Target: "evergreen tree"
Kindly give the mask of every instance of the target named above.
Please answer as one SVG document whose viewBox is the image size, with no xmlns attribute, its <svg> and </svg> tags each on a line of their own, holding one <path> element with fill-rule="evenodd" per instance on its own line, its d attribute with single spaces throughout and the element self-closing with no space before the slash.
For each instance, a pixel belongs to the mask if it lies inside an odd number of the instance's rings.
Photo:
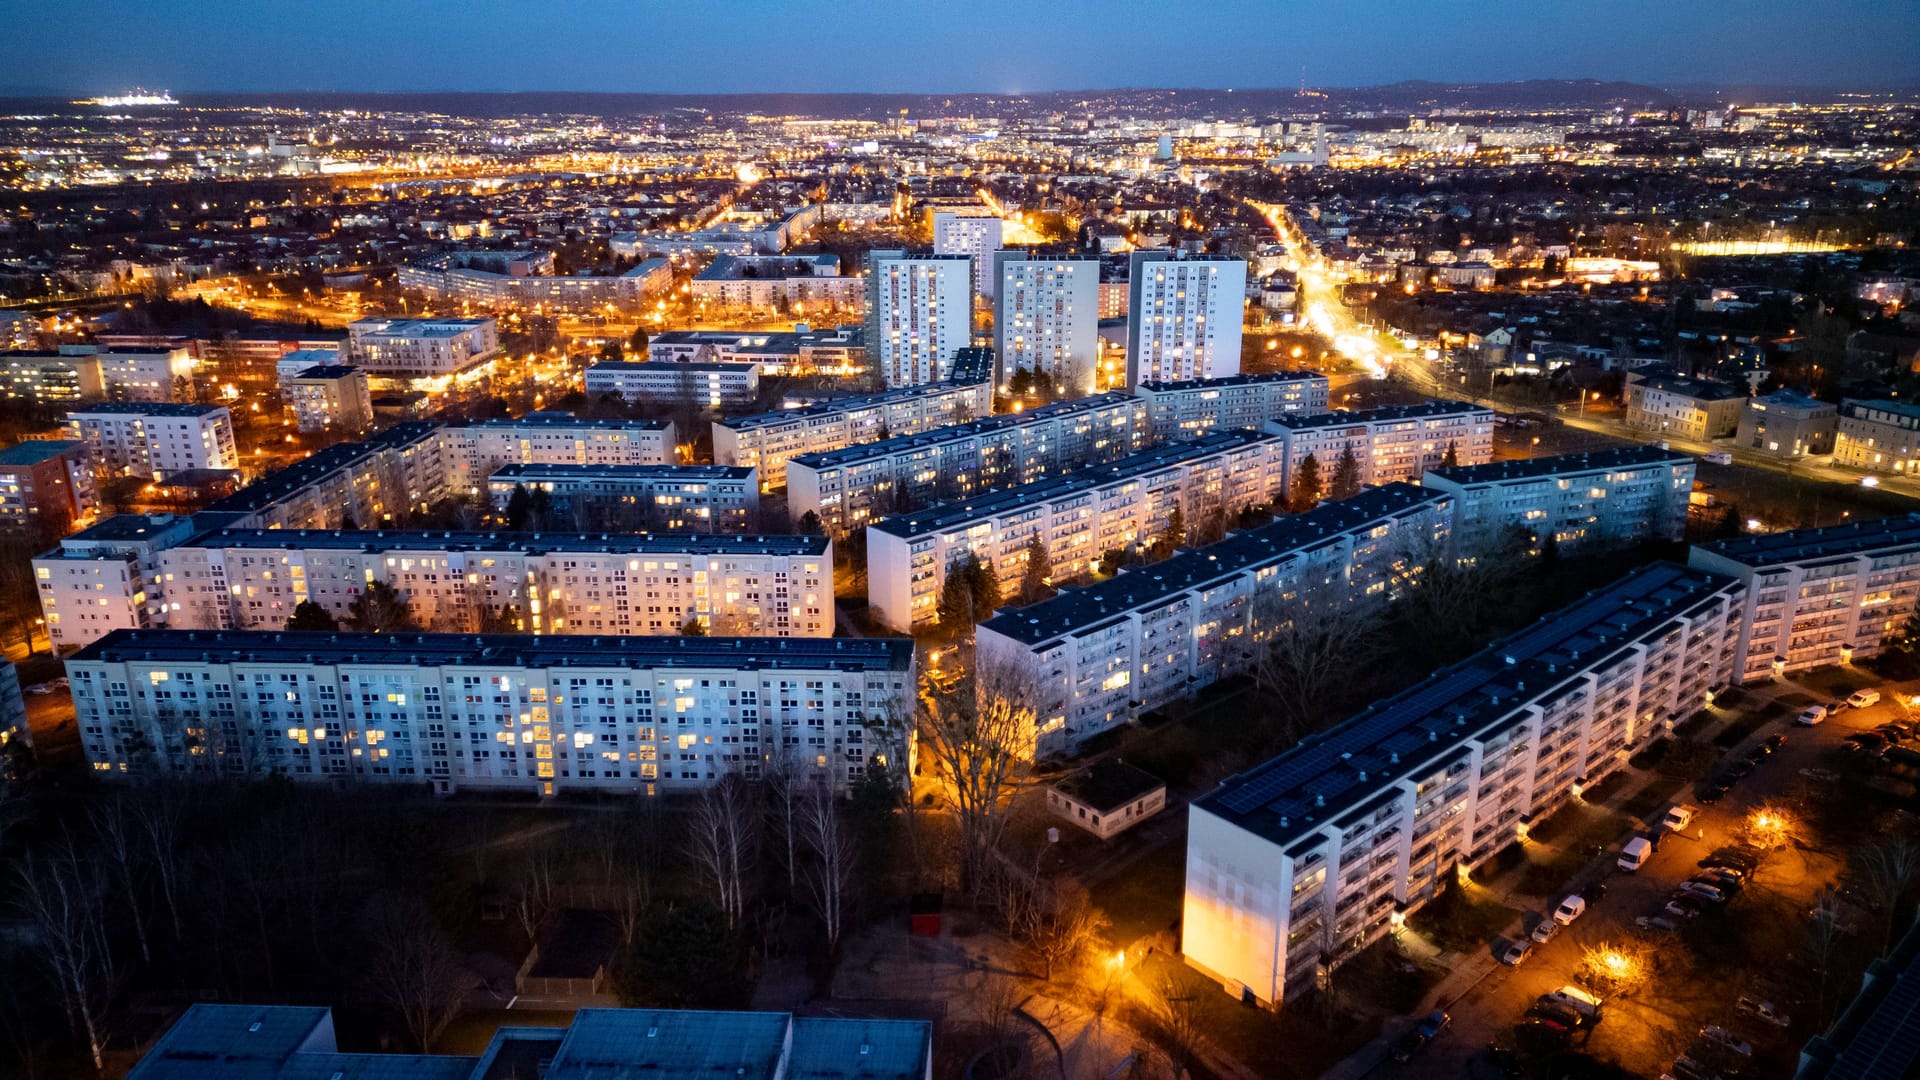
<svg viewBox="0 0 1920 1080">
<path fill-rule="evenodd" d="M 375 633 L 397 633 L 414 632 L 419 630 L 406 597 L 385 581 L 373 581 L 349 605 L 346 628 L 353 631 Z"/>
<path fill-rule="evenodd" d="M 297 605 L 291 617 L 287 620 L 286 629 L 292 631 L 329 632 L 339 630 L 338 620 L 322 606 L 315 601 L 307 600 Z"/>
<path fill-rule="evenodd" d="M 1450 439 L 1447 444 L 1444 456 L 1442 462 L 1442 467 L 1455 467 L 1459 465 L 1456 442 Z"/>
<path fill-rule="evenodd" d="M 1335 501 L 1351 498 L 1359 492 L 1361 485 L 1360 464 L 1351 446 L 1344 448 L 1337 459 L 1327 493 L 1328 498 Z"/>
<path fill-rule="evenodd" d="M 686 637 L 703 637 L 708 636 L 708 630 L 699 620 L 697 616 L 688 618 L 679 631 L 680 635 Z"/>
<path fill-rule="evenodd" d="M 1187 541 L 1187 532 L 1182 510 L 1176 506 L 1171 511 L 1155 544 L 1162 556 L 1169 556 Z"/>
<path fill-rule="evenodd" d="M 1731 503 L 1711 534 L 1711 539 L 1725 539 L 1736 538 L 1744 534 L 1744 520 L 1737 505 Z"/>
<path fill-rule="evenodd" d="M 1310 452 L 1301 462 L 1292 483 L 1289 495 L 1289 509 L 1297 513 L 1311 510 L 1319 504 L 1323 493 L 1323 486 L 1318 459 Z"/>
<path fill-rule="evenodd" d="M 998 576 L 994 571 L 991 564 L 980 559 L 976 556 L 971 556 L 967 573 L 973 607 L 973 619 L 977 621 L 987 617 L 1001 606 L 1003 598 Z"/>
<path fill-rule="evenodd" d="M 1050 574 L 1050 554 L 1037 532 L 1029 541 L 1026 547 L 1026 562 L 1021 590 L 1022 602 L 1031 603 L 1046 595 L 1048 587 L 1047 580 Z"/>
<path fill-rule="evenodd" d="M 818 514 L 814 510 L 809 510 L 804 513 L 799 522 L 799 532 L 804 535 L 820 535 L 823 530 L 822 522 Z"/>
<path fill-rule="evenodd" d="M 967 560 L 955 560 L 949 564 L 936 605 L 936 616 L 942 626 L 950 629 L 960 626 L 970 617 L 972 600 Z"/>
<path fill-rule="evenodd" d="M 648 346 L 649 339 L 644 327 L 637 327 L 628 340 L 628 350 L 637 353 L 644 353 Z"/>
<path fill-rule="evenodd" d="M 518 530 L 524 526 L 531 511 L 531 496 L 524 484 L 516 484 L 507 501 L 505 509 L 508 528 Z"/>
</svg>

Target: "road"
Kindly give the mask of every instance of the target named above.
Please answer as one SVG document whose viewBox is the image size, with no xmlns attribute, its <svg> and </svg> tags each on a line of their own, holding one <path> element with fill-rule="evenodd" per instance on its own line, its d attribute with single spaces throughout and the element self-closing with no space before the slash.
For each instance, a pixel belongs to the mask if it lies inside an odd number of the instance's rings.
<svg viewBox="0 0 1920 1080">
<path fill-rule="evenodd" d="M 1502 1031 L 1519 1020 L 1538 996 L 1573 981 L 1586 948 L 1633 938 L 1650 939 L 1633 921 L 1660 908 L 1673 888 L 1697 871 L 1697 861 L 1718 846 L 1738 841 L 1746 814 L 1762 802 L 1785 797 L 1807 782 L 1800 773 L 1854 733 L 1895 718 L 1892 707 L 1884 704 L 1864 711 L 1844 710 L 1818 728 L 1795 727 L 1788 712 L 1728 751 L 1725 760 L 1736 760 L 1756 742 L 1778 731 L 1790 735 L 1787 742 L 1717 804 L 1701 807 L 1686 835 L 1668 834 L 1638 873 L 1621 872 L 1614 865 L 1618 843 L 1573 881 L 1605 879 L 1608 894 L 1590 901 L 1588 913 L 1513 969 L 1492 960 L 1493 946 L 1452 966 L 1474 969 L 1442 986 L 1450 995 L 1434 1003 L 1453 1014 L 1453 1029 L 1405 1066 L 1381 1060 L 1378 1045 L 1348 1061 L 1342 1075 L 1396 1078 L 1494 1075 L 1482 1051 Z M 1658 1076 L 1705 1024 L 1721 1024 L 1753 1043 L 1759 1054 L 1788 1058 L 1810 1032 L 1795 1028 L 1791 1037 L 1734 1012 L 1731 1004 L 1757 969 L 1782 959 L 1771 956 L 1737 972 L 1695 968 L 1676 938 L 1655 934 L 1650 937 L 1664 972 L 1632 996 L 1608 1002 L 1603 1021 L 1575 1041 L 1577 1048 L 1646 1076 Z M 1767 911 L 1803 911 L 1840 869 L 1836 858 L 1791 844 L 1770 855 L 1734 905 L 1764 905 Z M 1793 693 L 1820 696 L 1797 684 L 1786 682 L 1750 692 L 1741 709 L 1758 709 L 1777 696 Z M 1544 915 L 1536 908 L 1508 929 L 1511 937 L 1531 929 Z M 1405 1030 L 1411 1019 L 1389 1023 L 1389 1033 Z M 1370 1054 L 1378 1063 L 1368 1070 L 1359 1059 Z M 1461 977 L 1472 980 L 1463 991 L 1457 987 Z M 1554 893 L 1545 902 L 1555 904 L 1564 893 Z M 1710 911 L 1702 919 L 1725 917 Z"/>
</svg>

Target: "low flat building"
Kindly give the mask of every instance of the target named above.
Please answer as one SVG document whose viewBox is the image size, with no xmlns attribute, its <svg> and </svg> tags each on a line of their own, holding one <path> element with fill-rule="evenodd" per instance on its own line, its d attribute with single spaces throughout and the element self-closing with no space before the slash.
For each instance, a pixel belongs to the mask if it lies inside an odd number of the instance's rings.
<svg viewBox="0 0 1920 1080">
<path fill-rule="evenodd" d="M 165 623 L 167 615 L 159 559 L 160 552 L 193 537 L 200 530 L 186 516 L 119 514 L 62 539 L 58 547 L 33 558 L 33 571 L 51 646 L 57 652 L 79 648 L 115 629 L 143 628 Z"/>
<path fill-rule="evenodd" d="M 860 325 L 843 325 L 831 329 L 783 331 L 674 330 L 657 333 L 648 340 L 646 359 L 653 362 L 688 361 L 745 365 L 758 364 L 763 375 L 823 375 L 849 377 L 866 373 L 864 330 Z"/>
<path fill-rule="evenodd" d="M 368 377 L 364 371 L 348 365 L 331 364 L 305 368 L 283 384 L 285 397 L 295 417 L 296 428 L 303 433 L 335 431 L 353 435 L 363 434 L 372 427 L 374 417 Z"/>
<path fill-rule="evenodd" d="M 1627 446 L 1585 453 L 1434 469 L 1424 473 L 1423 486 L 1455 496 L 1455 540 L 1471 549 L 1484 549 L 1496 543 L 1502 533 L 1520 529 L 1531 536 L 1530 549 L 1541 550 L 1550 542 L 1563 554 L 1659 539 L 1681 540 L 1697 464 L 1692 456 L 1648 446 Z"/>
<path fill-rule="evenodd" d="M 690 294 L 696 304 L 803 315 L 812 310 L 843 309 L 857 310 L 862 302 L 863 286 L 859 276 L 841 276 L 839 256 L 828 254 L 808 255 L 720 255 L 691 279 Z"/>
<path fill-rule="evenodd" d="M 175 474 L 198 470 L 239 470 L 240 462 L 229 410 L 225 406 L 162 402 L 111 402 L 71 409 L 67 414 L 68 435 L 86 446 L 94 469 L 103 477 L 163 480 Z"/>
<path fill-rule="evenodd" d="M 1875 656 L 1905 627 L 1920 595 L 1920 515 L 1908 515 L 1827 527 L 1741 537 L 1692 547 L 1689 566 L 1735 577 L 1747 585 L 1738 634 L 1737 680 L 1743 682 Z"/>
<path fill-rule="evenodd" d="M 415 319 L 367 318 L 350 323 L 347 361 L 367 371 L 375 390 L 420 390 L 431 394 L 474 384 L 487 376 L 500 352 L 497 324 L 493 318 L 459 319 Z"/>
<path fill-rule="evenodd" d="M 568 515 L 574 524 L 591 529 L 711 533 L 744 533 L 753 531 L 759 520 L 759 484 L 753 468 L 724 466 L 527 464 L 503 466 L 486 481 L 490 500 L 495 509 L 506 509 L 516 487 L 546 493 L 557 514 Z"/>
<path fill-rule="evenodd" d="M 1392 484 L 1256 528 L 1088 586 L 1067 588 L 1051 600 L 999 613 L 976 628 L 976 649 L 1018 671 L 1032 673 L 1037 753 L 1043 756 L 1071 753 L 1086 740 L 1249 668 L 1259 643 L 1289 618 L 1289 605 L 1305 594 L 1337 604 L 1379 604 L 1399 595 L 1420 568 L 1416 560 L 1447 549 L 1453 509 L 1451 497 L 1407 484 Z"/>
<path fill-rule="evenodd" d="M 66 662 L 83 746 L 95 772 L 115 779 L 211 773 L 235 777 L 278 776 L 303 783 L 429 785 L 438 793 L 476 789 L 552 795 L 562 792 L 672 793 L 703 790 L 730 773 L 756 779 L 765 761 L 785 757 L 805 776 L 843 790 L 873 764 L 907 760 L 904 725 L 914 690 L 913 642 L 897 638 L 630 637 L 155 630 L 119 630 L 89 645 Z"/>
<path fill-rule="evenodd" d="M 1140 552 L 1166 527 L 1178 511 L 1188 531 L 1225 527 L 1242 509 L 1269 504 L 1280 491 L 1284 445 L 1276 436 L 1242 429 L 1164 445 L 1106 464 L 1085 467 L 1054 477 L 883 519 L 867 527 L 868 597 L 877 617 L 903 633 L 938 622 L 937 603 L 949 568 L 968 556 L 977 557 L 997 576 L 1003 597 L 1015 597 L 1027 572 L 1032 542 L 1037 538 L 1047 551 L 1046 580 L 1062 583 L 1090 575 L 1096 562 L 1109 551 Z"/>
<path fill-rule="evenodd" d="M 1283 416 L 1269 422 L 1265 428 L 1287 439 L 1287 483 L 1289 492 L 1300 467 L 1308 456 L 1315 457 L 1324 489 L 1331 482 L 1341 455 L 1351 450 L 1359 467 L 1359 483 L 1364 486 L 1418 480 L 1428 471 L 1446 465 L 1450 456 L 1456 465 L 1479 465 L 1492 461 L 1494 419 L 1491 409 L 1466 402 L 1436 400 L 1408 406 L 1391 406 L 1359 411 Z"/>
<path fill-rule="evenodd" d="M 918 433 L 991 415 L 993 388 L 987 379 L 966 382 L 952 380 L 833 400 L 812 405 L 714 421 L 712 425 L 713 453 L 716 464 L 758 467 L 763 488 L 770 491 L 786 486 L 788 460 L 798 455 L 824 453 L 845 447 Z"/>
<path fill-rule="evenodd" d="M 1807 456 L 1821 456 L 1834 453 L 1839 411 L 1835 405 L 1817 400 L 1790 389 L 1783 389 L 1770 394 L 1746 400 L 1736 433 L 1735 446 L 1772 457 L 1792 459 Z"/>
<path fill-rule="evenodd" d="M 1741 585 L 1731 579 L 1661 563 L 1648 566 L 1456 664 L 1224 784 L 1190 805 L 1181 952 L 1188 963 L 1246 1002 L 1277 1007 L 1387 933 L 1462 874 L 1526 835 L 1526 827 L 1612 772 L 1726 682 L 1736 668 L 1731 628 L 1739 619 Z"/>
<path fill-rule="evenodd" d="M 1678 376 L 1629 374 L 1626 390 L 1625 426 L 1648 434 L 1667 435 L 1697 441 L 1705 441 L 1735 435 L 1746 406 L 1747 395 L 1741 387 Z"/>
<path fill-rule="evenodd" d="M 761 369 L 759 365 L 722 362 L 674 361 L 666 362 L 609 362 L 590 365 L 585 374 L 585 392 L 591 397 L 614 395 L 628 402 L 661 405 L 677 404 L 700 409 L 717 409 L 751 404 L 759 398 Z"/>
<path fill-rule="evenodd" d="M 97 503 L 92 466 L 84 444 L 76 440 L 29 440 L 0 450 L 0 533 L 42 542 L 63 536 L 94 513 Z"/>
<path fill-rule="evenodd" d="M 1151 443 L 1144 403 L 1126 394 L 1110 393 L 1046 406 L 1027 412 L 997 416 L 837 450 L 795 456 L 788 461 L 788 509 L 794 520 L 813 511 L 828 531 L 839 536 L 891 513 L 901 512 L 942 499 L 964 498 L 991 488 L 1032 482 L 1083 466 L 1111 461 L 1139 452 Z"/>
<path fill-rule="evenodd" d="M 692 1078 L 725 1076 L 745 1080 L 932 1080 L 932 1025 L 926 1021 L 799 1017 L 784 1013 L 595 1008 L 581 1009 L 563 1027 L 501 1026 L 479 1056 L 339 1052 L 331 1010 L 319 1006 L 195 1004 L 169 1028 L 129 1073 L 129 1080 L 305 1080 L 328 1077 L 344 1080 L 608 1080 L 618 1077 Z"/>
<path fill-rule="evenodd" d="M 1192 438 L 1214 431 L 1246 428 L 1257 429 L 1269 421 L 1286 416 L 1313 416 L 1327 413 L 1331 384 L 1326 376 L 1310 371 L 1282 371 L 1173 382 L 1143 382 L 1134 387 L 1134 394 L 1146 402 L 1153 431 L 1161 439 Z"/>
<path fill-rule="evenodd" d="M 1842 401 L 1837 419 L 1833 464 L 1878 473 L 1906 473 L 1920 470 L 1920 405 L 1910 402 L 1886 399 L 1866 400 L 1849 399 Z"/>
<path fill-rule="evenodd" d="M 1146 771 L 1117 760 L 1104 759 L 1085 769 L 1062 778 L 1048 787 L 1048 806 L 1053 814 L 1104 840 L 1135 827 L 1166 807 L 1166 784 Z"/>
<path fill-rule="evenodd" d="M 553 272 L 553 255 L 543 251 L 463 251 L 446 253 L 418 263 L 400 265 L 397 271 L 398 284 L 404 289 L 417 290 L 437 299 L 491 310 L 516 308 L 571 313 L 604 312 L 609 309 L 631 310 L 671 288 L 673 268 L 668 258 L 648 258 L 620 273 L 558 275 Z"/>
</svg>

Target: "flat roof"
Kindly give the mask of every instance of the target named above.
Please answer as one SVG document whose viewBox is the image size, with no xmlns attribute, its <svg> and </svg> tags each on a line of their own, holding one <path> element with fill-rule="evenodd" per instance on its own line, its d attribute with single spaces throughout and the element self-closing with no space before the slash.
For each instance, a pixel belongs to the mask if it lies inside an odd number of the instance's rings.
<svg viewBox="0 0 1920 1080">
<path fill-rule="evenodd" d="M 590 481 L 595 479 L 726 480 L 746 480 L 754 474 L 754 467 L 706 465 L 614 465 L 559 463 L 516 463 L 502 466 L 489 477 L 490 482 L 519 479 L 541 479 Z"/>
<path fill-rule="evenodd" d="M 0 466 L 14 466 L 35 465 L 82 448 L 85 444 L 74 440 L 26 440 L 0 450 Z"/>
<path fill-rule="evenodd" d="M 95 415 L 119 415 L 191 417 L 228 412 L 227 406 L 193 403 L 159 402 L 105 402 L 73 407 L 67 410 L 67 417 Z"/>
<path fill-rule="evenodd" d="M 1267 373 L 1247 373 L 1213 378 L 1178 380 L 1144 381 L 1136 385 L 1136 394 L 1200 391 L 1258 385 L 1285 383 L 1329 378 L 1322 373 L 1304 369 L 1286 369 Z"/>
<path fill-rule="evenodd" d="M 320 379 L 331 380 L 349 377 L 360 373 L 361 369 L 352 365 L 338 364 L 322 364 L 300 370 L 295 376 L 296 380 Z"/>
<path fill-rule="evenodd" d="M 1310 416 L 1287 415 L 1270 420 L 1269 424 L 1294 430 L 1330 428 L 1421 419 L 1449 415 L 1476 413 L 1493 414 L 1490 408 L 1463 401 L 1439 399 L 1408 405 L 1386 406 L 1372 409 L 1342 412 L 1338 411 Z"/>
<path fill-rule="evenodd" d="M 1718 401 L 1733 398 L 1747 398 L 1747 394 L 1728 384 L 1674 375 L 1650 375 L 1629 383 L 1626 389 L 1630 391 L 1637 386 L 1705 401 Z"/>
<path fill-rule="evenodd" d="M 1101 813 L 1110 813 L 1151 793 L 1165 788 L 1165 782 L 1147 771 L 1114 759 L 1102 759 L 1087 769 L 1068 775 L 1053 783 L 1054 789 Z"/>
<path fill-rule="evenodd" d="M 72 656 L 69 661 L 105 661 L 357 664 L 408 666 L 494 666 L 544 668 L 581 667 L 706 667 L 748 670 L 777 669 L 906 670 L 914 663 L 912 638 L 791 638 L 580 635 L 469 635 L 463 634 L 131 629 L 110 632 Z"/>
<path fill-rule="evenodd" d="M 922 398 L 960 393 L 978 386 L 978 382 L 948 380 L 894 389 L 877 393 L 838 398 L 801 407 L 715 420 L 714 424 L 737 432 L 792 423 L 808 419 L 907 402 Z"/>
<path fill-rule="evenodd" d="M 1734 583 L 1731 579 L 1663 562 L 1651 564 L 1412 686 L 1379 702 L 1331 730 L 1309 737 L 1291 750 L 1227 781 L 1195 803 L 1207 812 L 1283 846 L 1310 836 L 1355 806 L 1390 793 L 1396 784 L 1428 771 L 1447 757 L 1464 754 L 1463 742 L 1597 664 L 1640 641 L 1663 634 L 1674 620 L 1702 609 Z"/>
<path fill-rule="evenodd" d="M 123 513 L 110 516 L 87 528 L 67 536 L 64 542 L 127 542 L 151 539 L 182 528 L 192 528 L 191 519 L 184 516 Z"/>
<path fill-rule="evenodd" d="M 1082 413 L 1131 404 L 1141 404 L 1139 399 L 1125 393 L 1109 392 L 1045 406 L 1027 412 L 998 415 L 961 424 L 949 425 L 914 434 L 828 451 L 795 456 L 790 461 L 814 468 L 823 468 L 884 457 L 922 447 L 936 445 Z"/>
<path fill-rule="evenodd" d="M 454 426 L 471 430 L 508 430 L 522 428 L 585 428 L 605 430 L 625 430 L 662 431 L 672 426 L 672 421 L 665 419 L 589 418 L 558 411 L 529 412 L 518 417 L 494 418 Z"/>
<path fill-rule="evenodd" d="M 1093 629 L 1191 589 L 1198 588 L 1274 558 L 1313 549 L 1383 520 L 1452 500 L 1452 495 L 1401 482 L 1367 489 L 1349 499 L 1325 503 L 1303 514 L 1281 516 L 1265 526 L 1232 533 L 1215 544 L 1179 553 L 1158 563 L 1124 570 L 1108 580 L 1085 586 L 1069 586 L 1052 598 L 1021 609 L 1002 612 L 981 624 L 987 629 L 1032 647 L 1041 647 L 1057 638 Z"/>
<path fill-rule="evenodd" d="M 265 509 L 326 478 L 383 451 L 406 449 L 431 437 L 439 426 L 426 420 L 400 423 L 364 441 L 337 444 L 317 452 L 303 460 L 276 471 L 207 507 L 209 511 L 249 513 Z"/>
<path fill-rule="evenodd" d="M 592 364 L 586 373 L 604 372 L 642 374 L 685 372 L 728 373 L 751 373 L 758 366 L 758 362 L 726 361 L 685 361 L 662 360 L 658 361 L 610 361 Z"/>
<path fill-rule="evenodd" d="M 1199 438 L 1166 444 L 1105 464 L 1078 468 L 1062 475 L 1026 484 L 992 490 L 963 501 L 939 503 L 918 511 L 887 517 L 868 527 L 905 538 L 932 534 L 948 528 L 1059 499 L 1112 484 L 1130 482 L 1146 474 L 1192 460 L 1277 440 L 1277 436 L 1250 430 L 1213 432 Z"/>
<path fill-rule="evenodd" d="M 824 556 L 831 540 L 824 536 L 776 534 L 648 534 L 410 530 L 338 530 L 232 529 L 202 535 L 181 547 L 217 548 L 362 550 L 367 552 L 416 550 L 525 553 L 570 552 L 615 554 L 706 555 L 759 555 Z"/>
<path fill-rule="evenodd" d="M 1427 471 L 1427 475 L 1465 486 L 1657 465 L 1692 463 L 1691 455 L 1647 445 L 1631 445 L 1584 452 L 1531 459 L 1515 459 L 1475 465 L 1443 467 Z"/>
<path fill-rule="evenodd" d="M 1759 567 L 1800 562 L 1822 558 L 1857 555 L 1864 552 L 1920 545 L 1920 513 L 1865 521 L 1851 521 L 1837 525 L 1767 534 L 1749 535 L 1696 545 L 1696 548 L 1748 566 Z"/>
<path fill-rule="evenodd" d="M 793 1020 L 792 1043 L 786 1076 L 791 1080 L 921 1080 L 927 1075 L 931 1053 L 931 1024 L 926 1021 L 795 1016 Z"/>
</svg>

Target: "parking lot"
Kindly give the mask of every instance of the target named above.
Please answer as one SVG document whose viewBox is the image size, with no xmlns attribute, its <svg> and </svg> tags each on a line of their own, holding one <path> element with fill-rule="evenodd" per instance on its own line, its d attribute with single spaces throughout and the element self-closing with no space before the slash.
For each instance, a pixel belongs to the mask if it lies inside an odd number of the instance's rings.
<svg viewBox="0 0 1920 1080">
<path fill-rule="evenodd" d="M 1564 1039 L 1575 1049 L 1641 1076 L 1790 1075 L 1797 1048 L 1816 1030 L 1808 967 L 1809 909 L 1840 874 L 1844 852 L 1821 850 L 1790 825 L 1725 905 L 1704 904 L 1696 918 L 1666 912 L 1669 897 L 1711 852 L 1751 837 L 1755 809 L 1802 805 L 1812 789 L 1833 783 L 1826 768 L 1848 742 L 1897 717 L 1892 699 L 1864 709 L 1839 709 L 1818 727 L 1797 726 L 1792 719 L 1806 699 L 1826 699 L 1808 687 L 1789 682 L 1749 691 L 1740 710 L 1779 713 L 1727 750 L 1711 774 L 1719 778 L 1730 766 L 1752 760 L 1751 770 L 1709 805 L 1694 798 L 1707 784 L 1679 793 L 1696 811 L 1682 832 L 1653 830 L 1668 807 L 1664 803 L 1629 824 L 1659 841 L 1637 873 L 1618 869 L 1619 842 L 1612 843 L 1568 883 L 1601 882 L 1604 896 L 1587 895 L 1587 910 L 1513 968 L 1495 962 L 1501 951 L 1530 932 L 1566 894 L 1531 903 L 1520 919 L 1480 954 L 1463 960 L 1481 975 L 1462 991 L 1458 977 L 1442 988 L 1438 1004 L 1452 1014 L 1450 1029 L 1403 1064 L 1381 1059 L 1368 1076 L 1500 1075 L 1502 1070 L 1487 1050 L 1495 1040 L 1509 1040 L 1538 996 L 1579 980 L 1604 946 L 1622 946 L 1644 976 L 1632 990 L 1608 997 L 1597 1024 L 1578 1026 L 1567 1037 L 1537 1023 L 1528 1034 L 1548 1042 Z M 1726 1041 L 1745 1045 L 1750 1057 L 1719 1046 L 1693 1050 L 1710 1067 L 1700 1072 L 1673 1066 L 1710 1024 L 1724 1029 Z M 1773 1002 L 1785 1026 L 1736 1008 L 1741 996 Z M 1820 986 L 1822 999 L 1851 993 L 1853 985 Z M 1787 737 L 1774 753 L 1755 749 L 1780 733 Z M 1669 930 L 1636 921 L 1656 915 L 1677 928 Z M 1387 1030 L 1407 1031 L 1418 1018 L 1410 1017 Z"/>
</svg>

